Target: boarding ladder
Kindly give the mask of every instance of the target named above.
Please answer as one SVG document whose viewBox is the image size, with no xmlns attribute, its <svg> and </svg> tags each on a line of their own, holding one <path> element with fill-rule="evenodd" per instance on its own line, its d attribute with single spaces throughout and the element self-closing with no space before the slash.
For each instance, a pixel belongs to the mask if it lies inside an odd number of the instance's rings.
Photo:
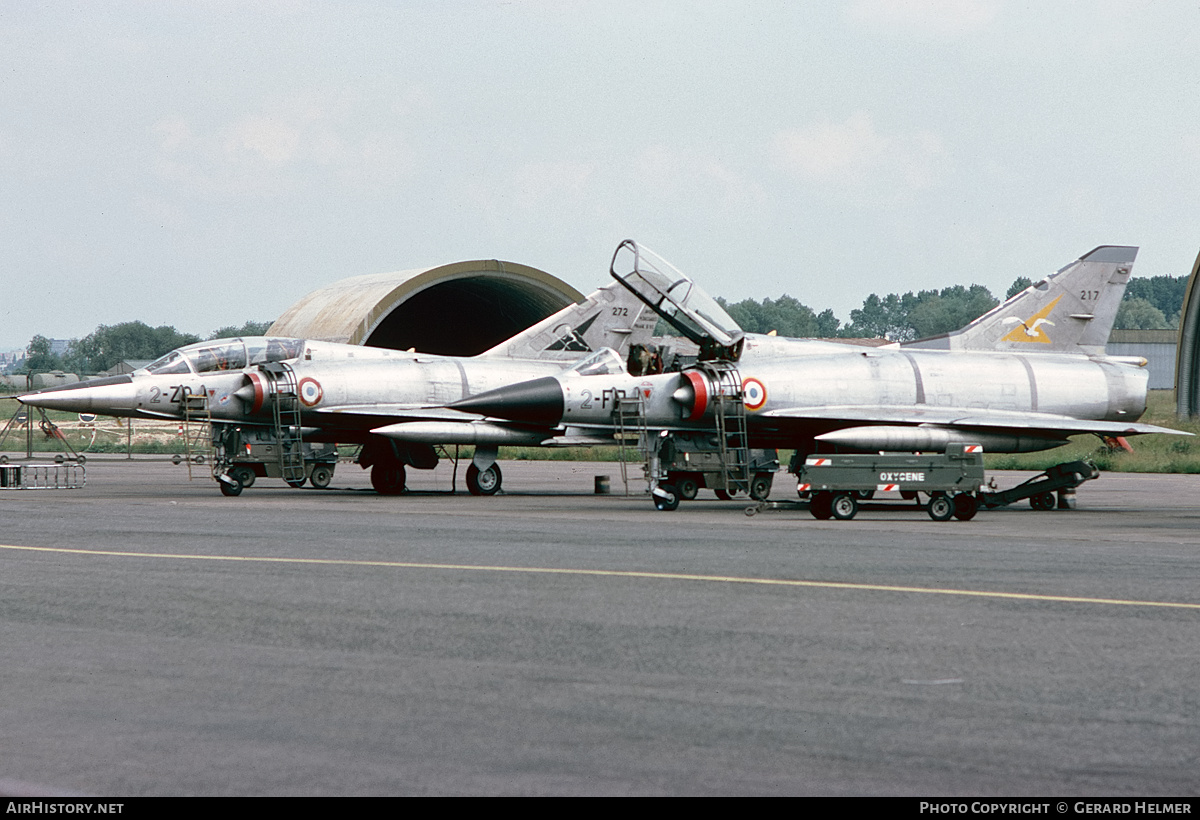
<svg viewBox="0 0 1200 820">
<path fill-rule="evenodd" d="M 751 478 L 751 464 L 748 444 L 746 412 L 741 377 L 733 362 L 713 361 L 700 363 L 699 368 L 709 379 L 714 388 L 713 403 L 714 423 L 719 455 L 720 479 L 726 492 L 730 494 L 740 491 L 749 493 Z"/>
<path fill-rule="evenodd" d="M 212 418 L 207 399 L 207 394 L 203 393 L 194 394 L 185 392 L 181 401 L 184 423 L 182 431 L 184 442 L 185 459 L 188 466 L 189 481 L 193 479 L 192 472 L 192 463 L 207 458 L 210 465 L 215 465 L 215 452 L 212 439 Z M 195 425 L 196 431 L 192 432 Z"/>
<path fill-rule="evenodd" d="M 632 455 L 629 439 L 636 436 L 636 449 L 639 459 L 646 467 L 645 474 L 647 479 L 651 479 L 648 461 L 648 457 L 651 445 L 647 425 L 644 400 L 640 393 L 632 396 L 617 396 L 613 412 L 622 478 L 626 495 L 629 495 L 629 484 L 628 465 Z"/>
<path fill-rule="evenodd" d="M 297 380 L 294 370 L 284 362 L 274 362 L 261 365 L 261 370 L 267 378 L 274 430 L 278 448 L 281 477 L 288 483 L 299 487 L 306 477 L 301 429 L 301 408 Z"/>
</svg>

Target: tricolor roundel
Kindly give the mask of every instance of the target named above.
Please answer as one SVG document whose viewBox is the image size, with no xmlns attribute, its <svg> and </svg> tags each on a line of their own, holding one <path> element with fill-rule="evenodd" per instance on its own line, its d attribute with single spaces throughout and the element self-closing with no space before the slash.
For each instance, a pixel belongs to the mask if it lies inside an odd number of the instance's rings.
<svg viewBox="0 0 1200 820">
<path fill-rule="evenodd" d="M 765 404 L 767 400 L 767 391 L 762 382 L 754 378 L 746 378 L 743 382 L 743 400 L 745 407 L 749 410 L 757 410 L 762 408 Z"/>
<path fill-rule="evenodd" d="M 323 396 L 323 390 L 320 384 L 314 379 L 306 377 L 300 381 L 298 386 L 299 392 L 299 397 L 302 403 L 310 407 L 317 405 L 321 400 Z"/>
</svg>

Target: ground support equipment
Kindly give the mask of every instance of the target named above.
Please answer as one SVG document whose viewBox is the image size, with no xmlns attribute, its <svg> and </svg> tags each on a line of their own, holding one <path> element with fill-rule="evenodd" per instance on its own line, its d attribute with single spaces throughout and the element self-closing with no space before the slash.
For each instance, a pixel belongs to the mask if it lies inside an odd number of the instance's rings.
<svg viewBox="0 0 1200 820">
<path fill-rule="evenodd" d="M 300 487 L 308 480 L 315 488 L 322 489 L 329 486 L 339 459 L 337 444 L 306 441 L 285 435 L 281 438 L 271 426 L 232 425 L 234 424 L 213 423 L 214 470 L 240 483 L 241 488 L 249 488 L 260 477 L 281 478 L 294 487 Z M 293 453 L 300 455 L 298 465 Z M 223 493 L 227 485 L 222 482 Z"/>
<path fill-rule="evenodd" d="M 860 500 L 870 498 L 877 492 L 898 492 L 909 498 L 916 498 L 918 493 L 925 493 L 930 499 L 924 507 L 932 519 L 942 521 L 955 516 L 966 521 L 974 516 L 978 507 L 975 494 L 984 484 L 982 446 L 957 444 L 950 446 L 944 454 L 887 454 L 859 455 L 841 454 L 808 456 L 798 473 L 798 491 L 810 493 L 810 511 L 815 518 L 849 520 L 857 514 Z"/>
<path fill-rule="evenodd" d="M 745 396 L 741 378 L 735 364 L 729 361 L 705 361 L 697 365 L 711 389 L 712 428 L 703 432 L 685 433 L 662 432 L 651 446 L 646 447 L 647 459 L 646 472 L 655 506 L 660 512 L 677 509 L 681 500 L 693 499 L 701 487 L 712 488 L 719 498 L 726 500 L 739 493 L 744 493 L 757 500 L 764 500 L 770 492 L 774 474 L 779 467 L 775 450 L 749 449 L 748 442 Z"/>
<path fill-rule="evenodd" d="M 212 422 L 212 439 L 215 456 L 213 460 L 213 475 L 225 496 L 237 496 L 259 476 L 279 477 L 292 487 L 301 487 L 307 480 L 318 489 L 329 487 L 338 458 L 336 444 L 305 442 L 302 437 L 301 405 L 296 374 L 288 364 L 281 362 L 262 364 L 259 369 L 266 381 L 265 391 L 271 423 L 267 425 L 237 425 Z"/>
<path fill-rule="evenodd" d="M 694 499 L 700 489 L 712 489 L 723 501 L 730 498 L 729 488 L 732 483 L 734 492 L 745 492 L 756 501 L 765 500 L 770 493 L 774 476 L 780 466 L 777 451 L 773 449 L 750 449 L 745 453 L 750 479 L 747 484 L 744 473 L 733 479 L 718 439 L 711 433 L 691 433 L 683 432 L 674 434 L 665 440 L 660 448 L 660 469 L 665 475 L 665 482 L 676 487 L 682 500 Z"/>
<path fill-rule="evenodd" d="M 58 464 L 0 464 L 0 490 L 71 489 L 81 489 L 86 483 L 86 469 L 82 463 L 62 463 Z"/>
<path fill-rule="evenodd" d="M 1028 498 L 1034 510 L 1075 509 L 1074 489 L 1081 483 L 1099 477 L 1099 471 L 1092 462 L 1082 461 L 1059 464 L 1009 490 L 983 490 L 984 480 L 982 450 L 977 445 L 960 444 L 949 447 L 945 454 L 818 455 L 808 456 L 798 470 L 798 491 L 808 498 L 808 510 L 818 519 L 850 519 L 856 515 L 861 501 L 874 498 L 876 492 L 898 491 L 903 499 L 914 500 L 935 520 L 947 520 L 952 517 L 968 521 L 981 509 L 994 509 Z M 761 502 L 744 510 L 748 516 L 767 509 L 796 509 L 804 502 Z M 919 493 L 928 495 L 928 503 L 921 505 Z"/>
<path fill-rule="evenodd" d="M 1086 481 L 1099 478 L 1099 469 L 1092 461 L 1082 460 L 1059 464 L 1009 490 L 982 492 L 978 494 L 979 505 L 985 509 L 994 509 L 1028 498 L 1033 510 L 1075 509 L 1075 488 Z"/>
</svg>

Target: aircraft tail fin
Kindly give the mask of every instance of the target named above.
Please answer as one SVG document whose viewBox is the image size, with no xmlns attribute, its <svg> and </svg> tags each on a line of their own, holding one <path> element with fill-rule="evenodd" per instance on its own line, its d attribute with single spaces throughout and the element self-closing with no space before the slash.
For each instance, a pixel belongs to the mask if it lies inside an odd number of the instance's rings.
<svg viewBox="0 0 1200 820">
<path fill-rule="evenodd" d="M 483 357 L 497 357 L 535 359 L 575 363 L 584 354 L 608 348 L 615 350 L 622 358 L 626 357 L 632 344 L 649 345 L 656 322 L 656 315 L 645 309 L 645 305 L 617 281 L 590 293 L 583 301 L 569 306 L 479 355 Z"/>
<path fill-rule="evenodd" d="M 906 347 L 959 350 L 1006 350 L 1010 351 L 1103 354 L 1139 248 L 1127 246 L 1100 246 L 1079 259 L 1032 285 L 958 331 L 902 344 Z"/>
</svg>

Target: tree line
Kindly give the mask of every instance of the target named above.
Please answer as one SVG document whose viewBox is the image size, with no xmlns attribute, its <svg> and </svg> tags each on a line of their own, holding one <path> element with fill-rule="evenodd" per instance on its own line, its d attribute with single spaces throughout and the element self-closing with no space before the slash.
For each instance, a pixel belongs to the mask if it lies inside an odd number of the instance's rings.
<svg viewBox="0 0 1200 820">
<path fill-rule="evenodd" d="M 843 325 L 828 308 L 819 314 L 787 294 L 777 299 L 743 300 L 734 304 L 720 298 L 716 299 L 744 331 L 760 333 L 776 332 L 780 336 L 811 338 L 884 338 L 894 341 L 909 341 L 959 329 L 1001 303 L 985 286 L 974 284 L 968 286 L 956 285 L 942 289 L 884 295 L 870 294 L 859 308 L 851 311 L 849 323 Z M 1178 326 L 1188 277 L 1155 276 L 1131 279 L 1113 325 L 1117 329 L 1168 329 Z M 1028 277 L 1019 277 L 1004 294 L 1006 300 L 1033 284 Z"/>
<path fill-rule="evenodd" d="M 85 338 L 70 340 L 64 353 L 53 353 L 51 341 L 44 336 L 35 335 L 27 347 L 24 366 L 17 372 L 28 373 L 61 370 L 78 373 L 97 373 L 105 371 L 124 360 L 151 361 L 178 347 L 202 341 L 200 336 L 177 331 L 173 326 L 165 325 L 153 328 L 140 321 L 132 321 L 109 326 L 103 324 Z M 249 321 L 240 327 L 230 326 L 217 329 L 207 339 L 263 335 L 272 323 Z"/>
<path fill-rule="evenodd" d="M 894 341 L 907 341 L 957 330 L 1000 303 L 985 286 L 974 284 L 899 294 L 870 294 L 859 308 L 850 312 L 850 321 L 843 325 L 829 308 L 818 313 L 790 295 L 758 301 L 748 298 L 735 303 L 717 299 L 739 326 L 748 332 L 767 333 L 774 331 L 780 336 L 807 338 L 884 338 Z M 52 352 L 50 339 L 37 334 L 28 345 L 24 367 L 17 372 L 64 370 L 79 373 L 99 373 L 125 360 L 153 360 L 175 348 L 201 341 L 201 336 L 178 332 L 172 325 L 152 328 L 138 320 L 110 326 L 102 325 L 84 338 L 71 340 L 62 354 Z M 1178 326 L 1188 277 L 1157 276 L 1131 279 L 1113 326 L 1118 329 L 1166 329 Z M 216 329 L 207 339 L 262 335 L 272 323 L 249 321 L 239 327 L 231 326 Z M 1032 280 L 1021 276 L 1007 289 L 1006 299 L 1029 287 Z M 660 333 L 667 327 L 660 322 Z"/>
</svg>

